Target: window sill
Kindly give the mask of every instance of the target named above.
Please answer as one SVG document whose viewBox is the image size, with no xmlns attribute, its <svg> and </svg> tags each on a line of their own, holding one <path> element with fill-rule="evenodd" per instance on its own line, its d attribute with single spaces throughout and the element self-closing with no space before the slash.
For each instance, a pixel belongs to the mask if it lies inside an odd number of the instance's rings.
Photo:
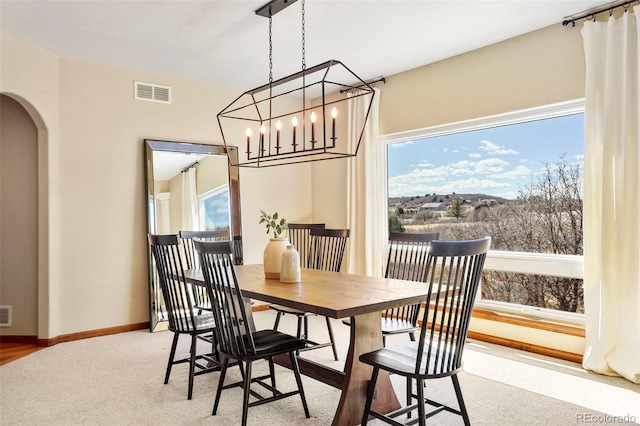
<svg viewBox="0 0 640 426">
<path fill-rule="evenodd" d="M 525 327 L 584 338 L 585 334 L 584 326 L 559 322 L 540 319 L 534 319 L 524 316 L 520 316 L 515 314 L 498 312 L 481 308 L 474 308 L 472 316 L 476 318 L 505 323 Z"/>
</svg>

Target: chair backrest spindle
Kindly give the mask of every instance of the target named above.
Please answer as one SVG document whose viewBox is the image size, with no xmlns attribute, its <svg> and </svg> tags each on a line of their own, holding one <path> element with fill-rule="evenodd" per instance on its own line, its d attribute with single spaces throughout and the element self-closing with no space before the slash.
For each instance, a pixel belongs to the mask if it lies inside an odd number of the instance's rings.
<svg viewBox="0 0 640 426">
<path fill-rule="evenodd" d="M 207 241 L 225 241 L 230 239 L 229 229 L 220 229 L 222 230 L 208 231 L 189 231 L 183 230 L 178 233 L 182 241 L 185 254 L 186 264 L 187 269 L 199 269 L 199 262 L 197 254 L 194 249 L 194 244 L 193 242 L 194 238 Z"/>
<path fill-rule="evenodd" d="M 308 268 L 308 264 L 309 258 L 308 258 L 311 241 L 310 233 L 312 229 L 320 229 L 325 228 L 325 224 L 321 223 L 310 224 L 300 223 L 290 223 L 287 224 L 289 240 L 291 244 L 295 247 L 299 254 L 301 267 Z"/>
<path fill-rule="evenodd" d="M 216 323 L 216 335 L 222 352 L 235 356 L 239 356 L 255 354 L 256 351 L 241 290 L 238 283 L 234 265 L 232 242 L 211 242 L 194 240 L 194 249 L 198 252 L 203 275 L 207 284 L 207 291 L 212 301 L 212 306 Z"/>
<path fill-rule="evenodd" d="M 196 305 L 203 302 L 207 297 L 187 282 L 184 274 L 180 240 L 179 236 L 175 234 L 169 235 L 157 235 L 149 234 L 148 239 L 155 262 L 154 263 L 157 271 L 161 289 L 167 310 L 170 330 L 187 331 L 196 329 Z"/>
<path fill-rule="evenodd" d="M 423 282 L 425 278 L 427 270 L 427 264 L 430 242 L 439 238 L 439 232 L 423 233 L 392 233 L 389 234 L 389 248 L 385 273 L 385 278 L 390 278 Z M 397 318 L 406 320 L 416 326 L 420 309 L 420 304 L 415 304 L 386 310 L 384 316 L 387 318 Z"/>
<path fill-rule="evenodd" d="M 340 272 L 347 242 L 350 234 L 350 229 L 335 229 L 318 228 L 310 230 L 311 241 L 309 249 L 307 267 L 311 269 L 315 269 L 336 272 Z"/>
<path fill-rule="evenodd" d="M 477 240 L 459 241 L 431 241 L 426 274 L 426 281 L 429 287 L 425 310 L 423 315 L 416 366 L 416 374 L 426 368 L 434 374 L 460 369 L 462 365 L 462 355 L 475 298 L 479 287 L 483 266 L 491 240 L 489 236 Z"/>
</svg>

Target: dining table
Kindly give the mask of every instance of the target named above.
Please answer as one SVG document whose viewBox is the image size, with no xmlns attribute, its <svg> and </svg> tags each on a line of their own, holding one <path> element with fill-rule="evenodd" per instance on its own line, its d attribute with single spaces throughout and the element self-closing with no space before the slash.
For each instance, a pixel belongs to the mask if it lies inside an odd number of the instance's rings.
<svg viewBox="0 0 640 426">
<path fill-rule="evenodd" d="M 381 348 L 383 344 L 381 326 L 381 313 L 388 308 L 420 303 L 426 299 L 427 287 L 424 283 L 362 275 L 301 268 L 301 282 L 295 283 L 283 283 L 276 279 L 266 279 L 262 264 L 235 266 L 237 279 L 245 300 L 246 310 L 251 313 L 250 299 L 276 304 L 336 319 L 350 318 L 350 341 L 343 371 L 303 357 L 298 358 L 301 373 L 341 390 L 340 399 L 332 422 L 334 426 L 356 425 L 361 423 L 368 385 L 372 372 L 372 367 L 359 361 L 359 355 Z M 401 407 L 391 383 L 388 373 L 381 371 L 377 383 L 377 395 L 372 404 L 374 411 L 388 413 Z M 204 281 L 201 270 L 186 270 L 186 279 L 193 284 L 203 285 Z M 291 368 L 290 359 L 285 355 L 275 359 L 281 365 Z"/>
</svg>

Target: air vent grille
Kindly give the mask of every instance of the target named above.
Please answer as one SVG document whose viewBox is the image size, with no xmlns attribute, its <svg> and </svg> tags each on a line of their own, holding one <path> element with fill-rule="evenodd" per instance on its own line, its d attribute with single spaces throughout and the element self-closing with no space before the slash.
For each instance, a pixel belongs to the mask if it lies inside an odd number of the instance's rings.
<svg viewBox="0 0 640 426">
<path fill-rule="evenodd" d="M 9 327 L 12 325 L 12 306 L 0 306 L 0 326 Z"/>
<path fill-rule="evenodd" d="M 141 100 L 165 103 L 171 103 L 171 88 L 166 86 L 162 86 L 154 84 L 136 81 L 134 83 L 134 98 L 137 100 Z"/>
</svg>

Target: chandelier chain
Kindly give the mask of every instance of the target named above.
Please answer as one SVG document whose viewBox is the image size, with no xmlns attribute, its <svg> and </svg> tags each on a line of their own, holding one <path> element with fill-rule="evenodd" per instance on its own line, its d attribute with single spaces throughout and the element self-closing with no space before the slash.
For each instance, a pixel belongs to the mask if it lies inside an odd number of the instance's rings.
<svg viewBox="0 0 640 426">
<path fill-rule="evenodd" d="M 302 20 L 301 18 L 302 24 L 302 70 L 306 70 L 305 46 L 305 0 L 301 0 L 302 12 Z"/>
<path fill-rule="evenodd" d="M 272 16 L 269 16 L 269 83 L 272 83 L 273 79 L 273 65 L 272 44 Z"/>
</svg>

